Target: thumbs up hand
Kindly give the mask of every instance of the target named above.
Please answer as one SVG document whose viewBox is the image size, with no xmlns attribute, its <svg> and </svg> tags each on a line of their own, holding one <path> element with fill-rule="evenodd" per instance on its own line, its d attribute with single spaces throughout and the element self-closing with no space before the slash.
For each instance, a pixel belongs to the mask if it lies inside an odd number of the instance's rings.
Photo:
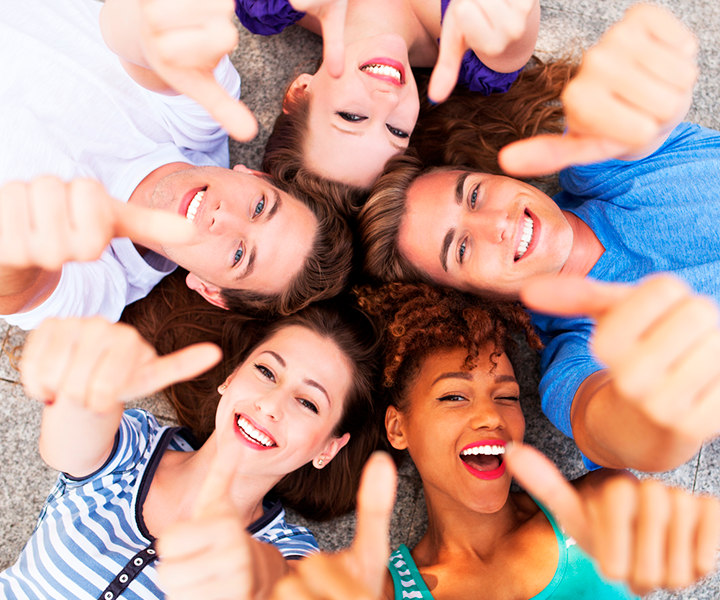
<svg viewBox="0 0 720 600">
<path fill-rule="evenodd" d="M 631 404 L 639 414 L 663 430 L 673 432 L 697 445 L 720 430 L 720 346 L 719 308 L 712 299 L 695 294 L 681 281 L 668 275 L 660 275 L 646 280 L 635 286 L 599 283 L 591 280 L 562 277 L 539 278 L 526 284 L 522 293 L 523 300 L 530 308 L 542 312 L 567 316 L 586 315 L 595 319 L 597 323 L 591 345 L 597 357 L 609 367 L 610 391 L 620 402 Z"/>
<path fill-rule="evenodd" d="M 272 600 L 375 600 L 380 596 L 387 571 L 387 562 L 390 554 L 388 535 L 391 512 L 394 504 L 396 481 L 395 467 L 387 454 L 375 453 L 368 461 L 364 470 L 358 495 L 356 536 L 351 548 L 335 554 L 323 554 L 315 555 L 297 563 L 293 573 L 284 578 L 276 585 L 272 596 Z"/>
<path fill-rule="evenodd" d="M 692 99 L 692 90 L 698 73 L 696 62 L 697 43 L 692 33 L 669 11 L 649 4 L 637 4 L 628 10 L 622 20 L 609 29 L 597 45 L 587 52 L 576 75 L 567 86 L 562 96 L 566 117 L 567 130 L 564 136 L 542 135 L 510 144 L 500 154 L 500 164 L 507 173 L 519 177 L 529 177 L 553 173 L 571 165 L 599 162 L 612 158 L 637 159 L 649 155 L 660 147 L 674 127 L 684 119 Z"/>
<path fill-rule="evenodd" d="M 243 103 L 232 97 L 214 78 L 213 71 L 223 56 L 232 52 L 238 41 L 238 32 L 232 20 L 235 5 L 233 0 L 140 0 L 139 34 L 144 57 L 151 69 L 174 90 L 195 100 L 204 107 L 231 136 L 240 141 L 248 141 L 255 137 L 257 130 L 257 123 L 252 113 Z"/>
<path fill-rule="evenodd" d="M 237 465 L 237 454 L 233 452 L 218 453 L 200 490 L 191 519 L 174 525 L 163 531 L 158 541 L 158 550 L 161 561 L 158 570 L 163 588 L 169 600 L 249 600 L 265 597 L 271 586 L 287 569 L 285 560 L 273 546 L 256 540 L 245 530 L 248 524 L 241 520 L 232 502 L 230 493 Z"/>
<path fill-rule="evenodd" d="M 526 491 L 550 509 L 569 535 L 596 560 L 605 577 L 626 581 L 635 593 L 642 595 L 656 588 L 677 588 L 686 586 L 710 572 L 715 564 L 717 543 L 720 539 L 720 504 L 715 498 L 695 496 L 679 489 L 669 488 L 654 480 L 639 481 L 629 474 L 606 477 L 595 485 L 585 485 L 579 489 L 568 483 L 546 457 L 528 446 L 514 444 L 506 449 L 505 459 L 509 470 Z"/>
</svg>

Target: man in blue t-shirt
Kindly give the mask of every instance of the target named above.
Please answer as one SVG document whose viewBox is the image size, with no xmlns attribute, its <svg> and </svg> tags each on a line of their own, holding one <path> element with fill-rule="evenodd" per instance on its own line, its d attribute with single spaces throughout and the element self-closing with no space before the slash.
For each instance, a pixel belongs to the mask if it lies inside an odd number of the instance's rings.
<svg viewBox="0 0 720 600">
<path fill-rule="evenodd" d="M 720 257 L 715 240 L 720 214 L 720 133 L 681 122 L 688 110 L 696 72 L 694 36 L 671 15 L 655 6 L 636 6 L 586 56 L 577 75 L 563 93 L 568 129 L 563 137 L 541 136 L 512 145 L 501 153 L 500 162 L 506 171 L 531 177 L 580 163 L 600 163 L 565 170 L 559 179 L 564 191 L 553 199 L 522 181 L 483 173 L 442 169 L 424 173 L 408 158 L 405 189 L 392 192 L 405 211 L 390 225 L 387 216 L 388 188 L 399 180 L 398 171 L 381 180 L 360 216 L 366 250 L 366 268 L 384 279 L 423 278 L 472 292 L 517 299 L 529 280 L 538 275 L 550 276 L 550 286 L 533 285 L 522 297 L 531 306 L 553 314 L 590 315 L 593 319 L 534 316 L 548 344 L 543 354 L 541 391 L 544 412 L 564 432 L 574 438 L 590 464 L 663 471 L 685 462 L 698 450 L 704 438 L 720 430 L 720 368 L 712 357 L 720 351 L 717 304 L 720 300 Z M 657 272 L 672 272 L 686 283 L 667 277 L 651 280 L 629 289 L 576 280 L 585 277 L 612 282 L 632 282 Z M 588 346 L 594 330 L 594 353 Z M 697 295 L 710 294 L 714 303 Z"/>
</svg>

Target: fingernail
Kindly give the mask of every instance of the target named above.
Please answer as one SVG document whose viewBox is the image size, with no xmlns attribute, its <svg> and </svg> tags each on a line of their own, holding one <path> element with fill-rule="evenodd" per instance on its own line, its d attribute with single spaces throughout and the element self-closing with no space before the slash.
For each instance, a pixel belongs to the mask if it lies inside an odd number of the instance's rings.
<svg viewBox="0 0 720 600">
<path fill-rule="evenodd" d="M 427 101 L 433 106 L 439 105 L 437 104 L 439 103 L 433 100 L 433 99 L 428 96 Z"/>
<path fill-rule="evenodd" d="M 505 445 L 505 454 L 506 456 L 513 453 L 516 448 L 517 447 L 515 443 L 511 441 L 507 441 Z"/>
</svg>

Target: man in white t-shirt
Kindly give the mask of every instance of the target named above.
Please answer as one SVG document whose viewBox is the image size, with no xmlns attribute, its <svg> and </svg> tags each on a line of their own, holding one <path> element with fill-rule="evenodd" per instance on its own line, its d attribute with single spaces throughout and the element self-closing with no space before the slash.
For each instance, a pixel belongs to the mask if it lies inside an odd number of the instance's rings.
<svg viewBox="0 0 720 600">
<path fill-rule="evenodd" d="M 166 29 L 153 17 L 152 8 L 164 0 L 108 0 L 104 6 L 93 0 L 27 0 L 21 3 L 4 0 L 0 32 L 0 50 L 4 64 L 0 87 L 0 315 L 9 322 L 29 330 L 48 317 L 98 314 L 117 321 L 125 305 L 145 296 L 177 263 L 190 271 L 186 282 L 212 303 L 227 308 L 250 306 L 288 311 L 297 303 L 339 292 L 349 268 L 351 248 L 350 231 L 331 209 L 311 199 L 293 197 L 262 175 L 239 165 L 229 170 L 226 133 L 208 111 L 186 96 L 167 94 L 187 86 L 212 98 L 203 102 L 224 123 L 237 122 L 236 137 L 253 137 L 257 125 L 238 100 L 240 80 L 226 54 L 237 34 L 227 15 L 232 13 L 233 0 L 203 1 L 201 15 L 192 14 L 175 4 L 174 13 L 163 9 L 155 13 L 174 19 Z M 163 53 L 213 66 L 174 70 Z"/>
</svg>

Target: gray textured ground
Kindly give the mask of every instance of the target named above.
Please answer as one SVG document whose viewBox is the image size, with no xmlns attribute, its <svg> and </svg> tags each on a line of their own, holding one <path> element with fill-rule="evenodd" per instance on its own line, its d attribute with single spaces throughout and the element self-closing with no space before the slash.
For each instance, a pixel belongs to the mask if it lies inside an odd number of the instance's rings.
<svg viewBox="0 0 720 600">
<path fill-rule="evenodd" d="M 24 342 L 24 334 L 0 320 L 0 423 L 0 452 L 0 570 L 11 564 L 30 535 L 42 504 L 56 476 L 40 460 L 37 452 L 40 406 L 24 397 L 14 359 L 16 350 Z M 243 99 L 256 114 L 260 124 L 260 134 L 253 143 L 242 145 L 231 142 L 232 161 L 257 169 L 286 84 L 295 70 L 320 57 L 321 45 L 318 38 L 295 26 L 278 36 L 263 39 L 241 30 L 240 44 L 233 58 L 243 80 Z M 546 0 L 541 2 L 543 12 L 538 51 L 543 57 L 565 54 L 567 49 L 586 48 L 633 3 L 627 0 Z M 720 115 L 713 109 L 720 94 L 720 55 L 715 45 L 720 27 L 720 6 L 709 0 L 663 0 L 660 4 L 672 9 L 699 37 L 701 74 L 688 120 L 720 130 Z M 526 352 L 517 367 L 524 388 L 523 403 L 528 423 L 526 440 L 542 449 L 553 458 L 567 476 L 576 476 L 582 472 L 579 456 L 573 444 L 554 429 L 540 412 L 537 394 L 537 362 L 533 353 Z M 400 474 L 398 500 L 392 524 L 392 546 L 404 543 L 412 546 L 424 532 L 425 514 L 421 488 L 415 470 L 407 465 Z M 662 476 L 663 480 L 690 490 L 720 494 L 720 444 L 720 440 L 705 445 L 699 455 L 683 466 Z M 331 523 L 312 527 L 322 546 L 331 550 L 347 545 L 351 539 L 354 519 L 350 516 Z M 676 593 L 658 592 L 647 597 L 653 599 L 716 600 L 720 595 L 720 575 L 716 573 L 699 585 Z M 139 403 L 168 420 L 172 416 L 169 408 L 156 398 Z"/>
</svg>

